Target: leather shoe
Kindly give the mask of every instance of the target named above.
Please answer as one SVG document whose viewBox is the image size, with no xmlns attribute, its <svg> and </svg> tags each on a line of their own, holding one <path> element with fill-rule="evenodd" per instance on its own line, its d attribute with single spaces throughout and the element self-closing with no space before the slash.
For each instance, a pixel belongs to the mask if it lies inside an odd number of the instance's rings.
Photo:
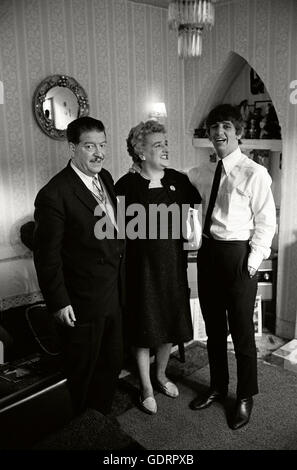
<svg viewBox="0 0 297 470">
<path fill-rule="evenodd" d="M 157 413 L 157 405 L 156 401 L 154 397 L 150 396 L 143 400 L 141 395 L 140 395 L 139 402 L 141 409 L 147 413 L 152 415 Z"/>
<path fill-rule="evenodd" d="M 196 397 L 191 403 L 190 401 L 189 407 L 193 410 L 201 410 L 206 408 L 210 406 L 213 402 L 218 401 L 222 401 L 226 396 L 226 394 L 224 394 L 215 390 L 209 392 L 209 394 L 205 397 L 201 399 L 200 397 Z"/>
<path fill-rule="evenodd" d="M 237 401 L 236 407 L 235 409 L 235 413 L 232 420 L 230 424 L 231 429 L 236 430 L 242 427 L 248 423 L 251 415 L 253 404 L 253 398 L 251 397 L 247 397 L 249 398 L 244 398 Z"/>
<path fill-rule="evenodd" d="M 174 398 L 175 398 L 179 396 L 179 391 L 176 385 L 169 381 L 168 381 L 164 384 L 160 383 L 162 382 L 157 381 L 157 385 L 160 391 L 169 397 Z"/>
</svg>

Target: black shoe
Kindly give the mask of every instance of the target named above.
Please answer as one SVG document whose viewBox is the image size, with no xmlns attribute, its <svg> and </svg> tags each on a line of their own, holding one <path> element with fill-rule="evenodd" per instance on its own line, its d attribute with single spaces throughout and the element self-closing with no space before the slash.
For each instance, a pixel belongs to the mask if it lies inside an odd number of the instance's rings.
<svg viewBox="0 0 297 470">
<path fill-rule="evenodd" d="M 230 424 L 231 429 L 236 430 L 242 427 L 248 423 L 251 415 L 253 404 L 253 398 L 251 397 L 247 397 L 249 398 L 244 398 L 237 401 L 236 407 L 235 409 L 235 413 L 232 420 Z"/>
<path fill-rule="evenodd" d="M 193 410 L 201 410 L 206 408 L 210 406 L 213 402 L 217 401 L 221 401 L 226 397 L 226 393 L 222 393 L 215 390 L 211 390 L 207 396 L 201 399 L 201 397 L 197 397 L 193 400 L 190 402 L 189 407 Z"/>
</svg>

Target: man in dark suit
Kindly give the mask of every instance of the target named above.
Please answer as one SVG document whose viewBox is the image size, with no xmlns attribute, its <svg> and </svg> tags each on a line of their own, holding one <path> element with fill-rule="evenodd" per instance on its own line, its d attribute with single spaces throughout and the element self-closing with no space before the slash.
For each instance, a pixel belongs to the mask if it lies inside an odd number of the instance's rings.
<svg viewBox="0 0 297 470">
<path fill-rule="evenodd" d="M 121 293 L 123 266 L 124 240 L 119 239 L 116 221 L 116 199 L 112 177 L 102 166 L 106 152 L 106 135 L 103 123 L 90 117 L 81 117 L 70 123 L 67 129 L 67 138 L 69 145 L 71 159 L 66 167 L 49 181 L 37 194 L 35 205 L 34 260 L 40 287 L 49 311 L 53 314 L 60 326 L 62 342 L 62 354 L 66 377 L 75 412 L 80 412 L 87 407 L 94 408 L 106 415 L 110 411 L 115 389 L 122 362 Z M 95 226 L 97 221 L 98 205 L 109 226 L 108 237 L 98 236 Z"/>
</svg>

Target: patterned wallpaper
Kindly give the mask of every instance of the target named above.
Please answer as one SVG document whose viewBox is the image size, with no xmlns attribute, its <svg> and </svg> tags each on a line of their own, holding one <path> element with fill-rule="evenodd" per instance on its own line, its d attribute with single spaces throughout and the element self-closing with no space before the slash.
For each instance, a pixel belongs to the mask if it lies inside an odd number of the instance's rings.
<svg viewBox="0 0 297 470">
<path fill-rule="evenodd" d="M 297 201 L 296 192 L 297 170 L 297 106 L 290 102 L 290 82 L 297 79 L 297 2 L 293 0 L 235 0 L 216 4 L 216 14 L 215 25 L 212 31 L 204 34 L 203 54 L 200 59 L 185 62 L 185 110 L 186 130 L 190 130 L 200 121 L 201 113 L 212 106 L 214 84 L 224 85 L 222 78 L 227 76 L 225 68 L 231 64 L 236 55 L 243 57 L 256 71 L 262 78 L 273 101 L 282 127 L 283 147 L 281 178 L 281 192 L 277 292 L 277 332 L 287 338 L 297 337 L 297 289 Z M 189 132 L 186 139 L 186 153 L 189 166 L 195 165 L 195 154 L 191 141 L 192 133 Z"/>
<path fill-rule="evenodd" d="M 116 179 L 128 170 L 131 160 L 127 155 L 125 140 L 131 127 L 148 117 L 147 106 L 152 101 L 164 101 L 167 107 L 169 147 L 173 166 L 181 167 L 184 153 L 183 84 L 183 64 L 178 58 L 176 52 L 176 36 L 167 29 L 167 9 L 140 4 L 124 0 L 0 0 L 0 78 L 4 87 L 4 103 L 0 105 L 0 260 L 23 253 L 24 249 L 19 240 L 19 226 L 26 220 L 32 218 L 34 199 L 38 190 L 58 171 L 68 162 L 68 152 L 67 143 L 52 140 L 43 133 L 35 121 L 32 110 L 32 97 L 37 86 L 47 76 L 53 74 L 66 74 L 74 77 L 87 92 L 90 104 L 90 115 L 101 119 L 106 125 L 109 149 L 106 167 Z"/>
</svg>

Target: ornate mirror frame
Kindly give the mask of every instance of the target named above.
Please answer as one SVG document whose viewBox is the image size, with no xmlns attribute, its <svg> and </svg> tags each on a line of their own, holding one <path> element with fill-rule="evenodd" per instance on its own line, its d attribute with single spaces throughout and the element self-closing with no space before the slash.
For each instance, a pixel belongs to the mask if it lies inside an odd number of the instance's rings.
<svg viewBox="0 0 297 470">
<path fill-rule="evenodd" d="M 47 92 L 54 87 L 65 87 L 72 91 L 76 97 L 79 106 L 78 117 L 87 116 L 89 113 L 89 107 L 87 95 L 85 91 L 74 78 L 64 75 L 53 75 L 47 77 L 40 83 L 35 92 L 33 98 L 33 111 L 37 122 L 41 129 L 50 137 L 57 140 L 66 140 L 66 129 L 61 130 L 54 127 L 54 123 L 46 118 L 43 109 L 43 104 L 45 100 Z"/>
</svg>

